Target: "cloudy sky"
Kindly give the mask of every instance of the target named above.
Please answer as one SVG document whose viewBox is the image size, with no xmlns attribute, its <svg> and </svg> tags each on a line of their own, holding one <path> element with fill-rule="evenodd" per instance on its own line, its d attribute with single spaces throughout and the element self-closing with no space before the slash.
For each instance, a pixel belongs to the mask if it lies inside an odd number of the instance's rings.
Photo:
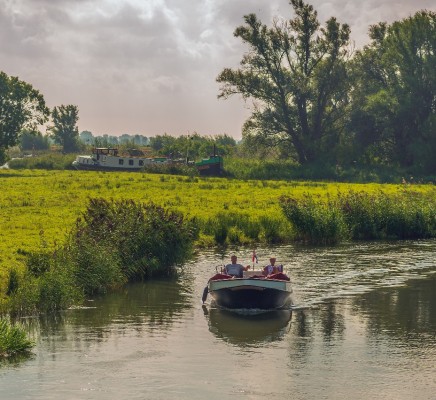
<svg viewBox="0 0 436 400">
<path fill-rule="evenodd" d="M 42 92 L 50 108 L 63 104 L 73 104 L 79 107 L 79 130 L 89 130 L 96 135 L 142 134 L 148 136 L 166 133 L 174 136 L 196 132 L 202 135 L 228 134 L 236 138 L 241 138 L 241 126 L 249 113 L 248 106 L 239 98 L 218 101 L 219 86 L 214 79 L 224 67 L 237 67 L 245 50 L 240 40 L 233 37 L 233 30 L 243 22 L 243 15 L 255 12 L 265 24 L 275 16 L 290 18 L 293 12 L 287 0 L 0 0 L 0 70 L 30 83 Z M 351 34 L 357 49 L 367 42 L 368 25 L 382 21 L 392 22 L 409 16 L 421 9 L 436 11 L 436 0 L 310 0 L 322 23 L 331 16 L 351 26 Z"/>
</svg>

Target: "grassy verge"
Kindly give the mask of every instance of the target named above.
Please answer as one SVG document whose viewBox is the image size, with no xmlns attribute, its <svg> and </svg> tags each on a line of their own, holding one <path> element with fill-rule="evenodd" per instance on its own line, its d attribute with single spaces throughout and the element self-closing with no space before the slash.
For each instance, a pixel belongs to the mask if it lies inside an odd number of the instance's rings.
<svg viewBox="0 0 436 400">
<path fill-rule="evenodd" d="M 171 273 L 174 266 L 186 260 L 191 253 L 193 242 L 198 233 L 191 221 L 186 221 L 180 213 L 164 209 L 151 203 L 144 204 L 128 200 L 107 200 L 99 198 L 90 200 L 85 212 L 77 220 L 65 242 L 53 249 L 47 249 L 26 253 L 26 261 L 22 270 L 11 269 L 9 273 L 6 296 L 0 304 L 0 311 L 15 315 L 43 312 L 53 312 L 80 303 L 84 296 L 102 293 L 114 288 L 120 287 L 128 281 L 133 281 L 147 277 Z"/>
<path fill-rule="evenodd" d="M 436 198 L 432 195 L 427 196 L 407 189 L 399 193 L 389 195 L 381 191 L 377 193 L 354 192 L 340 193 L 337 197 L 318 200 L 308 196 L 302 199 L 283 196 L 281 200 L 281 206 L 284 214 L 293 226 L 298 238 L 313 244 L 333 244 L 345 240 L 410 239 L 416 239 L 431 238 L 436 236 Z"/>
</svg>

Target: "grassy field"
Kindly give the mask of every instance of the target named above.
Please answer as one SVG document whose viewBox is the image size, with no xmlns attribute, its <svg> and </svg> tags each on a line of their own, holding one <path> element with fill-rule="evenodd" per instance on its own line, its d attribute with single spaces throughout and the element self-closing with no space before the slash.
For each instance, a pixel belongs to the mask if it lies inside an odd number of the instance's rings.
<svg viewBox="0 0 436 400">
<path fill-rule="evenodd" d="M 159 175 L 141 173 L 72 171 L 12 170 L 1 170 L 0 181 L 2 188 L 0 192 L 0 289 L 3 289 L 7 271 L 12 267 L 20 267 L 25 253 L 46 247 L 50 248 L 62 242 L 76 220 L 84 210 L 89 198 L 100 197 L 108 199 L 131 199 L 143 202 L 151 201 L 166 208 L 180 211 L 188 217 L 196 217 L 204 227 L 205 233 L 210 226 L 223 220 L 223 216 L 232 214 L 234 218 L 244 217 L 248 221 L 258 221 L 262 219 L 282 223 L 282 229 L 289 229 L 280 207 L 278 199 L 283 195 L 298 198 L 308 194 L 315 198 L 322 199 L 352 190 L 357 192 L 399 194 L 406 190 L 420 193 L 432 199 L 436 199 L 436 188 L 431 185 L 400 185 L 354 184 L 284 181 L 244 181 L 219 178 L 193 178 L 181 176 Z"/>
</svg>

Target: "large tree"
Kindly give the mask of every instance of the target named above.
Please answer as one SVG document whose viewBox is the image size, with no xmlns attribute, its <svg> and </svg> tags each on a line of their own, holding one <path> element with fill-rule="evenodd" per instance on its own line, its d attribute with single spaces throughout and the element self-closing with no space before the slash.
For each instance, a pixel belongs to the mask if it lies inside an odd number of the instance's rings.
<svg viewBox="0 0 436 400">
<path fill-rule="evenodd" d="M 46 122 L 49 115 L 49 110 L 46 106 L 43 96 L 40 92 L 27 83 L 18 79 L 18 77 L 11 77 L 0 71 L 0 164 L 5 160 L 5 150 L 17 144 L 19 140 L 20 132 L 26 128 L 31 130 L 35 130 L 37 126 Z"/>
<path fill-rule="evenodd" d="M 76 151 L 79 147 L 78 141 L 79 135 L 77 124 L 79 111 L 77 106 L 73 105 L 62 105 L 58 107 L 54 107 L 52 114 L 52 118 L 53 124 L 50 128 L 52 138 L 63 147 L 63 151 L 67 153 Z"/>
<path fill-rule="evenodd" d="M 335 18 L 331 18 L 321 28 L 316 12 L 311 5 L 306 4 L 301 0 L 290 0 L 296 16 L 292 20 L 275 20 L 271 29 L 260 22 L 255 14 L 245 15 L 245 25 L 238 27 L 233 34 L 242 39 L 249 47 L 249 52 L 245 54 L 238 69 L 225 68 L 216 79 L 221 85 L 219 97 L 227 98 L 235 94 L 241 94 L 244 98 L 253 100 L 253 113 L 244 125 L 243 132 L 244 137 L 255 136 L 265 143 L 275 143 L 287 148 L 292 148 L 298 163 L 307 164 L 327 155 L 332 151 L 338 142 L 343 126 L 344 108 L 347 104 L 348 96 L 346 61 L 349 54 L 348 46 L 350 30 L 348 25 L 338 23 Z"/>
<path fill-rule="evenodd" d="M 421 11 L 412 16 L 392 24 L 380 23 L 370 28 L 370 37 L 373 41 L 355 56 L 353 71 L 356 76 L 353 94 L 353 103 L 350 126 L 356 136 L 356 144 L 364 148 L 366 157 L 378 161 L 435 172 L 436 168 L 436 75 L 436 13 L 428 11 Z"/>
</svg>

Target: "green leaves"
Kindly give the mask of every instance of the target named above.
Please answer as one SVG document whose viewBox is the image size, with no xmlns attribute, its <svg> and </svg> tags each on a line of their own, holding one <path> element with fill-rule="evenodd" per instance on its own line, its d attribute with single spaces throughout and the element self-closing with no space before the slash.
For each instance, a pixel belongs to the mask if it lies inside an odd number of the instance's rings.
<svg viewBox="0 0 436 400">
<path fill-rule="evenodd" d="M 411 167 L 420 172 L 434 170 L 434 157 L 430 156 L 436 152 L 436 130 L 429 129 L 436 114 L 436 13 L 428 11 L 420 11 L 413 16 L 389 25 L 382 23 L 372 26 L 370 32 L 372 43 L 357 54 L 353 64 L 355 78 L 353 96 L 353 109 L 351 115 L 351 128 L 355 133 L 359 144 L 366 143 L 365 153 L 382 155 L 386 162 L 404 167 Z"/>
<path fill-rule="evenodd" d="M 77 124 L 79 111 L 77 106 L 73 105 L 62 105 L 58 107 L 54 107 L 52 114 L 53 125 L 49 129 L 51 130 L 53 139 L 58 143 L 63 146 L 63 151 L 68 153 L 78 150 L 78 142 L 79 134 Z"/>
<path fill-rule="evenodd" d="M 16 77 L 10 77 L 0 70 L 0 149 L 6 149 L 17 144 L 20 131 L 26 127 L 34 131 L 38 124 L 42 124 L 47 121 L 49 115 L 49 111 L 45 104 L 43 96 L 29 84 L 20 80 Z M 0 163 L 4 160 L 0 159 Z M 0 152 L 1 157 L 2 151 Z"/>
<path fill-rule="evenodd" d="M 347 100 L 347 76 L 344 61 L 348 53 L 347 45 L 350 31 L 348 25 L 340 25 L 333 17 L 328 21 L 325 28 L 321 28 L 314 8 L 300 0 L 291 0 L 296 16 L 292 20 L 275 20 L 271 28 L 262 24 L 253 13 L 245 16 L 245 25 L 236 28 L 234 35 L 249 45 L 249 51 L 244 55 L 239 69 L 225 68 L 216 79 L 221 85 L 219 97 L 227 98 L 234 94 L 240 94 L 246 99 L 253 99 L 253 114 L 245 124 L 243 133 L 244 137 L 260 137 L 265 142 L 278 141 L 285 147 L 292 147 L 297 160 L 301 164 L 312 162 L 323 153 L 330 152 L 343 125 L 338 121 L 344 117 L 343 109 Z"/>
</svg>

